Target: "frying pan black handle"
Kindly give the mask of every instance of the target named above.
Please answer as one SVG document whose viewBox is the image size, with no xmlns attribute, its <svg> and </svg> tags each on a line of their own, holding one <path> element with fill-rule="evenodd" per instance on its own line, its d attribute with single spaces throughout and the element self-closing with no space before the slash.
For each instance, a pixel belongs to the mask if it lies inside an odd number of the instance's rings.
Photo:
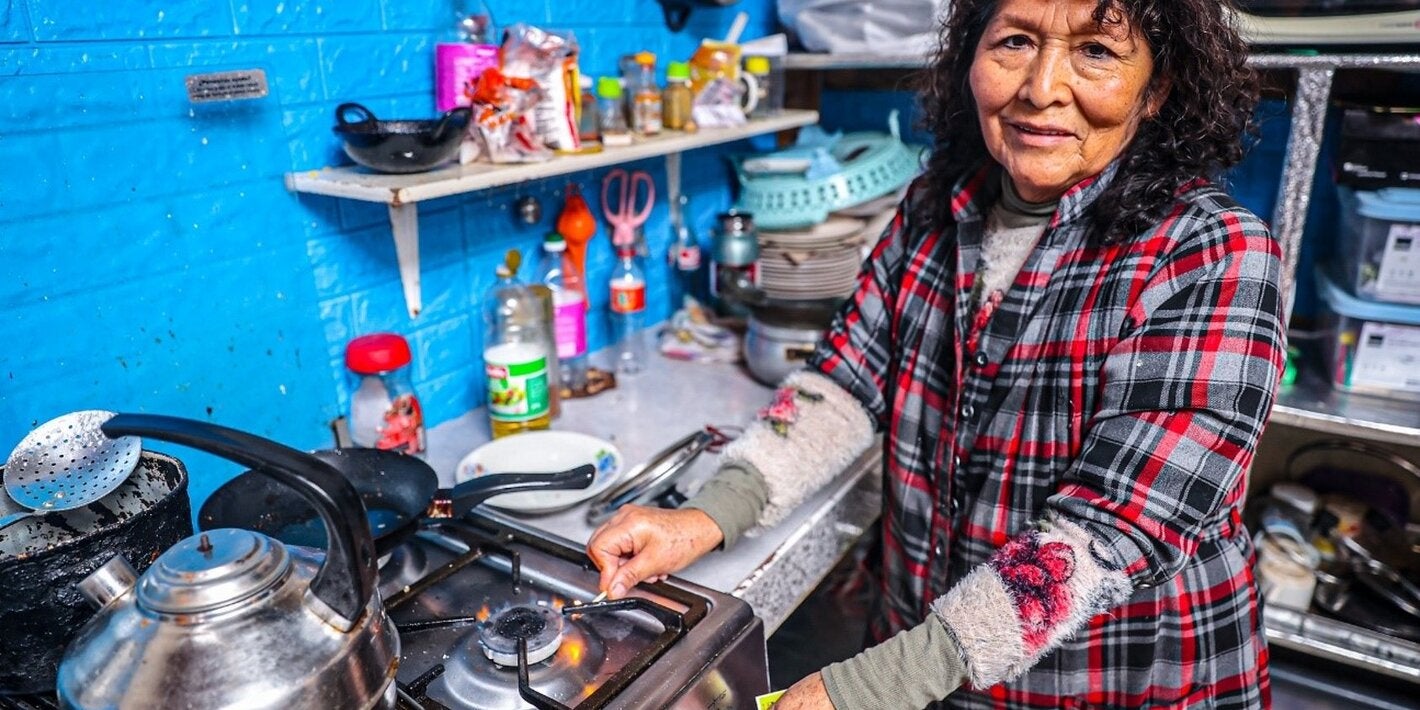
<svg viewBox="0 0 1420 710">
<path fill-rule="evenodd" d="M 451 500 L 453 517 L 461 517 L 474 507 L 491 497 L 507 493 L 542 490 L 586 489 L 595 481 L 596 467 L 589 463 L 578 467 L 558 473 L 510 473 L 494 474 L 474 478 L 456 485 L 448 494 Z"/>
<path fill-rule="evenodd" d="M 255 435 L 200 421 L 168 416 L 141 414 L 117 414 L 100 427 L 109 436 L 136 435 L 188 446 L 240 463 L 269 475 L 295 490 L 315 507 L 324 523 L 329 543 L 324 561 L 310 584 L 310 594 L 338 618 L 323 617 L 344 631 L 354 626 L 374 592 L 377 570 L 369 527 L 351 523 L 366 520 L 363 504 L 356 490 L 346 478 L 327 464 L 307 454 Z"/>
<path fill-rule="evenodd" d="M 338 124 L 342 126 L 363 123 L 377 120 L 373 113 L 366 107 L 361 104 L 352 102 L 340 104 L 336 110 L 336 116 Z M 347 120 L 347 114 L 354 113 L 357 119 L 353 121 Z"/>
<path fill-rule="evenodd" d="M 473 110 L 469 107 L 458 107 L 447 111 L 435 126 L 429 141 L 437 144 L 443 140 L 450 129 L 459 130 L 466 126 Z"/>
</svg>

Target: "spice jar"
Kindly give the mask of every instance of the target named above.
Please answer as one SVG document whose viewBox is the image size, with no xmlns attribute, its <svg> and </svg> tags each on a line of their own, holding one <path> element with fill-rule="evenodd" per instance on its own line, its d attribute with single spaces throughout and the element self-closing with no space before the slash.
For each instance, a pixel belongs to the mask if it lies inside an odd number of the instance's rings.
<svg viewBox="0 0 1420 710">
<path fill-rule="evenodd" d="M 693 96 L 690 86 L 690 69 L 688 64 L 683 62 L 670 62 L 667 71 L 667 84 L 663 96 L 663 124 L 666 129 L 693 131 L 694 125 L 691 121 L 691 115 Z"/>
<path fill-rule="evenodd" d="M 423 455 L 426 450 L 426 435 L 421 406 L 411 381 L 411 351 L 405 338 L 395 333 L 376 333 L 355 338 L 348 343 L 345 355 L 347 367 L 360 378 L 351 398 L 348 422 L 351 439 L 358 446 L 400 451 L 408 454 Z"/>
</svg>

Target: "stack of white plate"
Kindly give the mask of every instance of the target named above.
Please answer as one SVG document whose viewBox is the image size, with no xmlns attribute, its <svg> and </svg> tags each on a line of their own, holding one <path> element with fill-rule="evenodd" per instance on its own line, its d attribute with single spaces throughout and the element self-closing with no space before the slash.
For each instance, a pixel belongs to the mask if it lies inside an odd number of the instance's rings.
<svg viewBox="0 0 1420 710">
<path fill-rule="evenodd" d="M 835 216 L 811 228 L 794 231 L 760 231 L 760 287 L 771 297 L 783 299 L 817 299 L 849 296 L 853 291 L 861 264 L 865 222 L 860 219 Z"/>
</svg>

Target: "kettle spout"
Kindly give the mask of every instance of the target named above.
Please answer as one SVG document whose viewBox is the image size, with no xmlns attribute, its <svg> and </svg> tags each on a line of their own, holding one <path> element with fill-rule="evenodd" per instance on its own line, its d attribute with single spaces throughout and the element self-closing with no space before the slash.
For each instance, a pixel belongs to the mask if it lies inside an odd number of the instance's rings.
<svg viewBox="0 0 1420 710">
<path fill-rule="evenodd" d="M 101 608 L 133 589 L 136 584 L 137 574 L 122 555 L 116 555 L 76 585 L 81 593 L 97 608 Z"/>
</svg>

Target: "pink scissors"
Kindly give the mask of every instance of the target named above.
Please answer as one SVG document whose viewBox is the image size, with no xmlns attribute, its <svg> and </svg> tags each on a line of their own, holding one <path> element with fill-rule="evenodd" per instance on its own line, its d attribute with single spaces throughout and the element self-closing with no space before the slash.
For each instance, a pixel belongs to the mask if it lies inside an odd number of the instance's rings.
<svg viewBox="0 0 1420 710">
<path fill-rule="evenodd" d="M 612 243 L 617 247 L 633 245 L 636 229 L 644 224 L 649 217 L 655 198 L 654 182 L 649 174 L 643 171 L 629 172 L 619 168 L 608 173 L 603 180 L 602 201 L 603 210 L 607 221 L 613 226 Z M 639 192 L 639 186 L 644 183 L 646 190 L 646 198 L 644 209 L 636 210 L 636 199 Z M 616 212 L 612 210 L 610 196 L 616 188 L 619 182 L 620 198 Z"/>
</svg>

